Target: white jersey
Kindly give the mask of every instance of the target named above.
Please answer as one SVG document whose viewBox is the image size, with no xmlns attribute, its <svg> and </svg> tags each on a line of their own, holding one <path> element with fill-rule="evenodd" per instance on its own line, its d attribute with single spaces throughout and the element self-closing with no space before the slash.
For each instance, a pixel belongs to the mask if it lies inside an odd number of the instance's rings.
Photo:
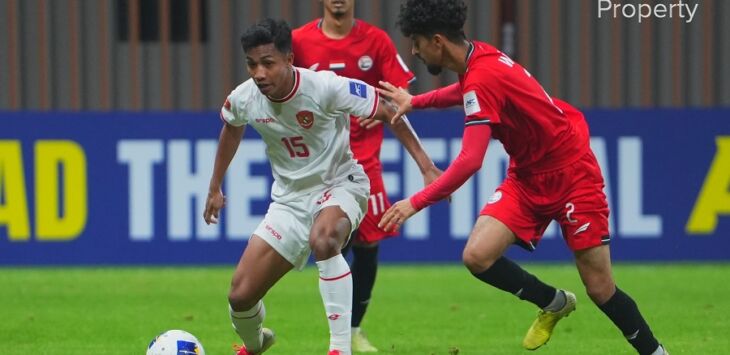
<svg viewBox="0 0 730 355">
<path fill-rule="evenodd" d="M 361 81 L 342 77 L 328 71 L 316 72 L 301 68 L 294 68 L 294 90 L 281 100 L 274 100 L 262 94 L 251 78 L 236 88 L 228 97 L 221 111 L 221 118 L 233 126 L 251 125 L 261 136 L 266 145 L 266 153 L 270 161 L 275 182 L 272 187 L 272 199 L 276 201 L 284 196 L 306 192 L 318 186 L 330 185 L 354 173 L 364 173 L 362 168 L 354 159 L 349 146 L 350 115 L 369 118 L 375 115 L 378 105 L 378 95 L 374 88 Z"/>
</svg>

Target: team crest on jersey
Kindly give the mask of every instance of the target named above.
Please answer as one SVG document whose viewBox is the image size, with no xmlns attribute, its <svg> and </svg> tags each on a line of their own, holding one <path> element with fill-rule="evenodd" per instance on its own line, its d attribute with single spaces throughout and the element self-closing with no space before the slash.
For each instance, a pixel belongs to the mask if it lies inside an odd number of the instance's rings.
<svg viewBox="0 0 730 355">
<path fill-rule="evenodd" d="M 363 71 L 367 71 L 371 69 L 373 65 L 373 61 L 371 57 L 367 55 L 364 55 L 358 59 L 358 67 Z"/>
<path fill-rule="evenodd" d="M 312 112 L 308 111 L 301 111 L 296 114 L 297 121 L 302 128 L 308 129 L 312 127 L 314 123 L 314 116 Z"/>
<path fill-rule="evenodd" d="M 488 204 L 492 204 L 498 202 L 502 197 L 502 192 L 500 191 L 496 191 L 488 200 L 487 202 Z"/>
</svg>

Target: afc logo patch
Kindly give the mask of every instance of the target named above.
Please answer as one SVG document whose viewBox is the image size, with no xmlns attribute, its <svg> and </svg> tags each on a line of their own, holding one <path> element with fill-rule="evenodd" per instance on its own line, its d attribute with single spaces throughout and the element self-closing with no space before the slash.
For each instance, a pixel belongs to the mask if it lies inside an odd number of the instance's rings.
<svg viewBox="0 0 730 355">
<path fill-rule="evenodd" d="M 351 95 L 357 96 L 362 98 L 365 99 L 367 98 L 367 89 L 366 84 L 353 81 L 349 81 L 349 87 Z"/>
<path fill-rule="evenodd" d="M 297 123 L 298 122 L 300 126 L 306 129 L 308 129 L 312 127 L 314 123 L 314 116 L 312 112 L 308 111 L 301 111 L 296 114 Z"/>
</svg>

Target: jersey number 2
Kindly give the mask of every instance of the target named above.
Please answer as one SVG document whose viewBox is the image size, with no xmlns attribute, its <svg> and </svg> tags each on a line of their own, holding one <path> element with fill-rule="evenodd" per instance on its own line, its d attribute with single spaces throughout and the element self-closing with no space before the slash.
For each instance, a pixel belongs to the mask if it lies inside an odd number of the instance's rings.
<svg viewBox="0 0 730 355">
<path fill-rule="evenodd" d="M 303 141 L 303 136 L 296 136 L 294 137 L 285 137 L 281 139 L 281 140 L 286 147 L 289 153 L 291 158 L 300 157 L 302 158 L 310 156 L 309 149 Z"/>
</svg>

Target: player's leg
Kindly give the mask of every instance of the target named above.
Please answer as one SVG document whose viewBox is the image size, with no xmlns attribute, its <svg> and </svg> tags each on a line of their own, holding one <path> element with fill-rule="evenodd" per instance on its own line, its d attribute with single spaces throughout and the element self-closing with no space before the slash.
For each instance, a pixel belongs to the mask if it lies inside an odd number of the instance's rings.
<svg viewBox="0 0 730 355">
<path fill-rule="evenodd" d="M 574 252 L 576 264 L 587 293 L 591 299 L 621 331 L 631 345 L 641 354 L 664 354 L 665 351 L 654 336 L 649 326 L 641 314 L 634 300 L 615 285 L 611 270 L 610 252 L 608 244 Z"/>
<path fill-rule="evenodd" d="M 353 254 L 351 265 L 353 281 L 352 343 L 353 350 L 360 352 L 377 352 L 377 348 L 371 344 L 360 327 L 369 305 L 374 287 L 378 268 L 379 241 L 395 236 L 396 232 L 387 232 L 378 227 L 378 223 L 383 214 L 391 205 L 386 193 L 382 177 L 378 171 L 372 171 L 368 174 L 370 181 L 370 192 L 367 213 L 354 234 L 350 243 Z"/>
<path fill-rule="evenodd" d="M 663 354 L 664 350 L 660 347 L 634 301 L 626 294 L 616 287 L 612 276 L 609 243 L 608 217 L 609 213 L 607 201 L 603 191 L 604 181 L 599 167 L 593 154 L 587 154 L 565 173 L 570 176 L 562 179 L 572 190 L 565 204 L 565 208 L 558 217 L 564 237 L 569 247 L 574 253 L 577 267 L 589 297 L 611 320 L 621 331 L 634 348 L 641 354 Z"/>
<path fill-rule="evenodd" d="M 480 216 L 468 240 L 463 257 L 465 265 L 475 277 L 501 290 L 508 292 L 541 308 L 537 318 L 528 331 L 523 341 L 523 345 L 528 349 L 533 350 L 546 343 L 549 339 L 558 320 L 571 312 L 575 305 L 575 299 L 572 294 L 546 284 L 503 255 L 507 248 L 517 240 L 515 234 L 502 222 L 491 216 Z"/>
<path fill-rule="evenodd" d="M 534 350 L 548 341 L 558 320 L 570 313 L 575 307 L 574 297 L 571 293 L 546 284 L 510 260 L 502 256 L 507 247 L 515 243 L 529 250 L 534 250 L 550 219 L 538 215 L 530 198 L 522 193 L 525 189 L 514 176 L 509 176 L 490 199 L 482 211 L 465 250 L 464 260 L 470 270 L 477 278 L 498 288 L 511 293 L 540 307 L 538 316 L 529 329 L 523 341 L 523 347 Z"/>
<path fill-rule="evenodd" d="M 352 301 L 352 278 L 349 266 L 340 251 L 346 242 L 352 228 L 350 221 L 345 213 L 337 206 L 330 206 L 321 210 L 314 221 L 311 231 L 309 242 L 319 270 L 319 286 L 330 328 L 330 350 L 338 350 L 345 354 L 349 354 L 351 346 L 351 332 L 350 328 Z"/>
<path fill-rule="evenodd" d="M 363 352 L 376 352 L 379 350 L 371 344 L 362 330 L 360 326 L 370 303 L 372 293 L 375 283 L 378 266 L 378 260 L 379 242 L 367 243 L 355 240 L 352 245 L 353 257 L 351 266 L 353 281 L 353 307 L 351 324 L 352 330 L 352 346 L 354 351 Z"/>
<path fill-rule="evenodd" d="M 564 294 L 557 292 L 555 288 L 542 282 L 537 278 L 503 255 L 507 248 L 517 241 L 515 234 L 501 221 L 489 215 L 482 215 L 478 219 L 470 235 L 463 253 L 463 260 L 465 265 L 476 278 L 501 290 L 508 292 L 541 308 L 560 308 L 565 300 Z"/>
<path fill-rule="evenodd" d="M 315 258 L 320 275 L 319 286 L 330 328 L 330 351 L 337 351 L 341 354 L 351 354 L 351 346 L 352 278 L 349 266 L 340 252 L 353 230 L 358 227 L 367 210 L 367 198 L 370 187 L 368 179 L 364 173 L 356 173 L 349 176 L 347 180 L 324 192 L 316 204 L 315 216 L 309 237 L 309 243 Z"/>
<path fill-rule="evenodd" d="M 242 255 L 234 273 L 228 298 L 229 302 L 230 316 L 235 330 L 244 343 L 245 349 L 240 353 L 247 354 L 255 354 L 265 351 L 273 342 L 273 332 L 261 328 L 266 312 L 262 298 L 271 287 L 284 275 L 293 268 L 293 265 L 282 256 L 258 235 L 254 234 L 249 240 L 248 244 Z"/>
</svg>

